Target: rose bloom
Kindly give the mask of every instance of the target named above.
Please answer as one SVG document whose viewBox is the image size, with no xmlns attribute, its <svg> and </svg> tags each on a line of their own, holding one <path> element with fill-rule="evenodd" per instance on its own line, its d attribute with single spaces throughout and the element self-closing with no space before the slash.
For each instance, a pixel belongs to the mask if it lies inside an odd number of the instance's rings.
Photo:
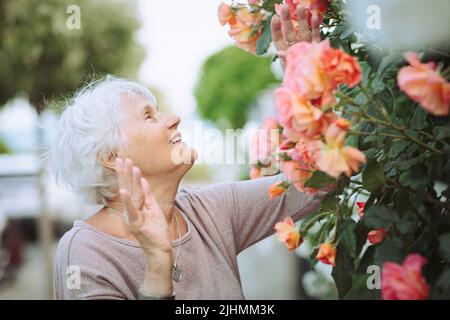
<svg viewBox="0 0 450 320">
<path fill-rule="evenodd" d="M 277 117 L 267 117 L 263 122 L 261 126 L 255 133 L 251 138 L 250 149 L 250 160 L 252 164 L 256 164 L 264 166 L 270 166 L 271 162 L 272 154 L 276 151 L 280 144 L 280 140 L 284 138 L 280 133 L 280 127 L 276 118 Z"/>
<path fill-rule="evenodd" d="M 300 235 L 293 221 L 290 217 L 286 217 L 284 222 L 280 222 L 276 223 L 275 228 L 276 232 L 275 234 L 278 239 L 285 244 L 289 251 L 292 251 L 299 247 L 303 242 L 303 240 Z"/>
<path fill-rule="evenodd" d="M 438 116 L 444 116 L 449 114 L 450 106 L 450 83 L 439 74 L 436 64 L 432 62 L 426 63 L 421 63 L 418 58 L 418 53 L 408 52 L 404 55 L 410 66 L 402 67 L 397 76 L 398 87 L 403 91 L 413 100 L 421 104 L 423 108 L 432 114 Z"/>
<path fill-rule="evenodd" d="M 229 24 L 235 23 L 235 16 L 232 9 L 230 5 L 223 3 L 221 3 L 218 8 L 218 15 L 220 23 L 223 27 L 226 24 L 231 23 Z"/>
<path fill-rule="evenodd" d="M 356 59 L 339 49 L 332 48 L 328 39 L 317 43 L 300 42 L 290 47 L 286 59 L 286 70 L 282 85 L 291 89 L 310 100 L 314 105 L 324 109 L 331 107 L 337 102 L 334 93 L 340 84 L 346 84 L 350 87 L 355 86 L 361 79 L 362 71 Z"/>
<path fill-rule="evenodd" d="M 293 148 L 287 151 L 287 155 L 294 161 L 299 161 L 303 162 L 311 167 L 311 168 L 316 169 L 317 165 L 316 166 L 316 161 L 319 150 L 319 145 L 316 140 L 300 139 Z"/>
<path fill-rule="evenodd" d="M 423 300 L 428 298 L 430 289 L 422 272 L 422 267 L 428 262 L 425 258 L 419 254 L 411 254 L 404 260 L 403 265 L 401 265 L 391 262 L 384 263 L 382 271 L 381 282 L 381 292 L 383 300 Z"/>
<path fill-rule="evenodd" d="M 306 192 L 311 194 L 316 193 L 319 189 L 315 188 L 305 187 L 304 185 L 307 180 L 312 176 L 314 169 L 307 164 L 301 161 L 296 161 L 290 160 L 288 161 L 283 161 L 280 166 L 280 169 L 288 180 L 292 182 L 296 189 L 302 192 Z"/>
<path fill-rule="evenodd" d="M 358 207 L 358 211 L 360 219 L 362 219 L 364 214 L 364 210 L 365 208 L 366 202 L 356 202 L 356 204 Z"/>
<path fill-rule="evenodd" d="M 296 8 L 298 4 L 299 5 L 306 9 L 306 16 L 308 24 L 311 28 L 312 22 L 311 24 L 312 13 L 314 12 L 319 15 L 319 19 L 321 22 L 323 18 L 323 14 L 327 11 L 329 4 L 330 0 L 286 0 L 285 3 L 289 5 L 290 9 L 290 13 L 293 24 L 296 30 L 298 30 L 298 17 Z M 280 15 L 281 13 L 281 5 L 275 3 L 275 9 L 277 14 Z"/>
<path fill-rule="evenodd" d="M 256 44 L 262 32 L 262 23 L 266 17 L 266 15 L 259 12 L 260 11 L 250 12 L 247 7 L 239 7 L 235 13 L 235 19 L 229 22 L 230 27 L 229 34 L 236 42 L 237 46 L 247 51 L 254 53 L 256 52 Z"/>
<path fill-rule="evenodd" d="M 286 189 L 285 184 L 283 181 L 277 181 L 269 187 L 269 195 L 270 199 L 272 199 L 284 193 Z"/>
<path fill-rule="evenodd" d="M 387 234 L 387 233 L 384 228 L 378 228 L 380 229 L 373 230 L 368 233 L 368 241 L 372 244 L 374 245 L 382 242 L 386 236 Z"/>
<path fill-rule="evenodd" d="M 341 118 L 330 125 L 325 134 L 325 143 L 318 141 L 320 148 L 317 159 L 317 168 L 331 176 L 336 178 L 340 176 L 340 174 L 344 173 L 349 177 L 354 172 L 358 172 L 361 164 L 366 162 L 366 157 L 364 153 L 357 149 L 349 146 L 344 146 L 345 135 L 348 130 L 349 124 L 348 120 Z"/>
<path fill-rule="evenodd" d="M 319 248 L 319 250 L 315 258 L 323 263 L 328 264 L 335 266 L 336 250 L 334 246 L 333 246 L 329 243 L 322 243 Z"/>
<path fill-rule="evenodd" d="M 317 138 L 325 133 L 330 123 L 334 122 L 338 118 L 334 112 L 324 112 L 319 108 L 313 105 L 308 99 L 289 88 L 285 87 L 280 87 L 275 92 L 275 99 L 278 121 L 284 127 L 283 134 L 290 140 L 296 142 L 303 138 L 311 139 L 313 138 Z"/>
<path fill-rule="evenodd" d="M 307 98 L 296 93 L 292 90 L 285 87 L 276 89 L 275 94 L 278 118 L 281 124 L 288 130 L 293 130 L 297 135 L 305 137 L 312 137 L 317 136 L 322 132 L 325 125 L 326 125 L 325 118 L 323 118 L 324 112 L 320 109 L 311 104 L 311 103 Z"/>
</svg>

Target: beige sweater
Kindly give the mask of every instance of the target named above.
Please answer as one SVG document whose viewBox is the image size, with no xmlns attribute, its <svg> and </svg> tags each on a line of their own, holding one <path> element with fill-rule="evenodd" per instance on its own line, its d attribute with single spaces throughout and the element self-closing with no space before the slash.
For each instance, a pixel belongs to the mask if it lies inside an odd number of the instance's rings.
<svg viewBox="0 0 450 320">
<path fill-rule="evenodd" d="M 177 299 L 244 299 L 237 262 L 237 255 L 253 244 L 273 234 L 275 223 L 290 215 L 295 222 L 317 209 L 326 191 L 322 191 L 314 196 L 299 192 L 292 186 L 283 195 L 271 200 L 268 196 L 268 187 L 282 176 L 274 176 L 252 180 L 214 184 L 204 187 L 181 188 L 176 197 L 176 204 L 182 213 L 188 224 L 188 232 L 172 243 L 175 256 L 178 243 L 181 243 L 178 265 L 183 274 L 182 281 L 173 283 Z M 137 242 L 126 240 L 111 236 L 78 219 L 71 229 L 61 238 L 56 253 L 54 275 L 54 293 L 56 299 L 137 299 L 139 289 L 143 279 L 146 260 L 143 251 Z M 72 277 L 80 275 L 78 282 Z"/>
</svg>

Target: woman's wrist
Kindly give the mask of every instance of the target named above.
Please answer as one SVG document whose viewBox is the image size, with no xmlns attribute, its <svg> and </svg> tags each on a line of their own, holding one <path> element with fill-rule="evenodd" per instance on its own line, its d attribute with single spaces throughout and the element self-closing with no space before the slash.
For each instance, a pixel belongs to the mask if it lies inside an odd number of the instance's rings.
<svg viewBox="0 0 450 320">
<path fill-rule="evenodd" d="M 172 274 L 173 258 L 172 253 L 160 253 L 149 256 L 140 293 L 144 296 L 157 299 L 171 298 L 174 293 L 173 287 Z"/>
</svg>

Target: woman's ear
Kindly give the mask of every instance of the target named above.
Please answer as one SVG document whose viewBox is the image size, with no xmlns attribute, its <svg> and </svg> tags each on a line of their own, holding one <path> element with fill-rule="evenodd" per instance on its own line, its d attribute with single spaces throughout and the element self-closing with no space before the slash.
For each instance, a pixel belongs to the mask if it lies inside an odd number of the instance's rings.
<svg viewBox="0 0 450 320">
<path fill-rule="evenodd" d="M 97 161 L 102 165 L 107 168 L 114 170 L 115 170 L 116 166 L 116 164 L 115 162 L 117 157 L 117 153 L 115 152 L 110 152 L 105 154 L 97 156 Z"/>
</svg>

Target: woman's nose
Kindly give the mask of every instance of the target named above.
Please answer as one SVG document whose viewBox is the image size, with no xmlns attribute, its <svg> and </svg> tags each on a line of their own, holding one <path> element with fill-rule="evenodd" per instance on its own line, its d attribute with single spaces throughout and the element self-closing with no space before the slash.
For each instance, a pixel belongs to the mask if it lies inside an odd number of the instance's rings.
<svg viewBox="0 0 450 320">
<path fill-rule="evenodd" d="M 175 115 L 168 115 L 166 119 L 165 118 L 166 125 L 169 129 L 176 128 L 178 128 L 177 127 L 181 120 L 180 117 L 179 117 Z"/>
</svg>

